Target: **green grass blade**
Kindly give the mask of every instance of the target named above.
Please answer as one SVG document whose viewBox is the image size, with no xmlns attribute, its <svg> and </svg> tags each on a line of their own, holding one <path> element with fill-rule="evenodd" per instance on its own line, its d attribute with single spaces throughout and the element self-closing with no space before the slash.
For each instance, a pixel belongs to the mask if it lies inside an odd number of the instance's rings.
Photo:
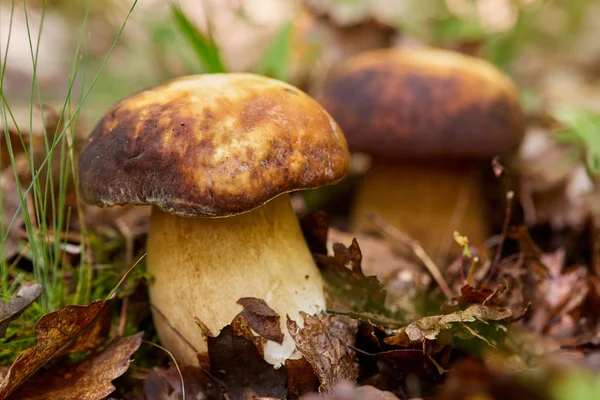
<svg viewBox="0 0 600 400">
<path fill-rule="evenodd" d="M 211 73 L 222 73 L 227 71 L 222 61 L 218 47 L 211 37 L 201 33 L 187 17 L 179 5 L 173 3 L 171 8 L 173 17 L 176 25 L 181 34 L 186 38 L 199 60 L 203 65 L 206 72 Z"/>
<path fill-rule="evenodd" d="M 289 60 L 292 32 L 292 21 L 289 21 L 283 25 L 273 39 L 271 43 L 254 68 L 256 73 L 271 77 L 283 81 L 287 80 L 287 69 Z"/>
</svg>

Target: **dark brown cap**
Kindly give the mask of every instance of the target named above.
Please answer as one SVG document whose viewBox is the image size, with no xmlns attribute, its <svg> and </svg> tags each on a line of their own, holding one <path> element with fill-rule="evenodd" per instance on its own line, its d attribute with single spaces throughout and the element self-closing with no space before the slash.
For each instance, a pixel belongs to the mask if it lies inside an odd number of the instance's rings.
<svg viewBox="0 0 600 400">
<path fill-rule="evenodd" d="M 516 149 L 524 134 L 524 118 L 517 89 L 510 79 L 494 66 L 484 60 L 447 50 L 427 48 L 387 49 L 369 51 L 348 59 L 331 73 L 317 99 L 340 125 L 347 139 L 351 150 L 383 157 L 447 157 L 488 158 Z"/>
<path fill-rule="evenodd" d="M 98 123 L 79 159 L 81 196 L 89 203 L 104 206 L 128 204 L 150 204 L 180 216 L 215 217 L 232 215 L 252 210 L 282 193 L 332 184 L 344 178 L 349 166 L 349 153 L 343 133 L 328 113 L 313 99 L 296 88 L 280 81 L 252 74 L 233 73 L 197 75 L 179 78 L 137 93 L 115 104 Z"/>
</svg>

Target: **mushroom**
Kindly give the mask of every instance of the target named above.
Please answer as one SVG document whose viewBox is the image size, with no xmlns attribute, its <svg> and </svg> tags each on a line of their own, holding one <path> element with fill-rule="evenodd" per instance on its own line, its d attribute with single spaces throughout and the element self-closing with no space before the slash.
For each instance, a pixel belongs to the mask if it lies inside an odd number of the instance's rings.
<svg viewBox="0 0 600 400">
<path fill-rule="evenodd" d="M 486 61 L 447 50 L 428 48 L 384 49 L 365 52 L 347 60 L 331 72 L 317 99 L 339 124 L 344 132 L 352 151 L 372 155 L 372 165 L 361 181 L 351 215 L 351 227 L 355 230 L 371 230 L 368 213 L 374 212 L 419 242 L 436 261 L 443 262 L 451 254 L 452 234 L 455 229 L 469 238 L 471 244 L 479 244 L 487 238 L 486 205 L 479 179 L 484 165 L 488 165 L 496 155 L 503 155 L 516 149 L 524 136 L 524 115 L 519 103 L 518 90 L 508 77 Z"/>
<path fill-rule="evenodd" d="M 281 344 L 271 340 L 264 342 L 264 359 L 275 366 L 294 356 L 295 344 L 285 328 L 286 315 L 302 324 L 300 312 L 312 314 L 322 311 L 325 305 L 322 280 L 302 233 L 288 193 L 336 183 L 344 177 L 349 167 L 349 153 L 344 136 L 334 120 L 311 97 L 286 83 L 253 74 L 225 73 L 181 77 L 130 96 L 113 105 L 95 127 L 79 159 L 80 193 L 87 202 L 102 206 L 132 204 L 152 206 L 147 244 L 147 269 L 156 279 L 149 289 L 154 321 L 161 342 L 185 365 L 198 365 L 198 353 L 207 354 L 206 338 L 196 322 L 196 317 L 215 335 L 243 309 L 235 302 L 242 297 L 262 298 L 279 315 L 284 338 Z"/>
</svg>

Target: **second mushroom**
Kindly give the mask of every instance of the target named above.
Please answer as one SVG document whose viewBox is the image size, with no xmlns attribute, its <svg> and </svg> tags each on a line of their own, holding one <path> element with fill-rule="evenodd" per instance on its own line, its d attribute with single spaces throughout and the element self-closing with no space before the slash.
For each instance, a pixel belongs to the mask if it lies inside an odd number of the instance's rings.
<svg viewBox="0 0 600 400">
<path fill-rule="evenodd" d="M 373 211 L 421 243 L 434 259 L 442 263 L 448 256 L 454 229 L 467 236 L 473 244 L 481 244 L 489 234 L 485 216 L 485 202 L 479 182 L 483 166 L 490 163 L 494 157 L 515 150 L 524 136 L 524 121 L 517 88 L 506 75 L 486 61 L 447 50 L 428 48 L 385 49 L 366 52 L 345 61 L 330 74 L 318 99 L 339 123 L 347 138 L 351 150 L 370 154 L 373 161 L 359 188 L 353 209 L 352 226 L 358 230 L 371 230 L 368 214 Z"/>
</svg>

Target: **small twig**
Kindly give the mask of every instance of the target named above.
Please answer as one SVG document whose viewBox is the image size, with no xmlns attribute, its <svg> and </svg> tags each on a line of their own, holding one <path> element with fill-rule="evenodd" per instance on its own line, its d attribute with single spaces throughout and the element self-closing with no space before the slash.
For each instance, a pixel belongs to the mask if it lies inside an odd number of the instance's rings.
<svg viewBox="0 0 600 400">
<path fill-rule="evenodd" d="M 107 297 L 107 299 L 112 297 L 128 276 L 133 269 L 137 266 L 146 255 L 148 253 L 144 253 L 128 270 L 123 276 L 117 284 L 111 291 Z"/>
<path fill-rule="evenodd" d="M 504 169 L 504 166 L 499 162 L 498 157 L 495 157 L 492 162 L 492 167 L 496 176 L 497 177 L 504 176 L 505 185 L 506 201 L 505 216 L 502 229 L 500 242 L 498 245 L 497 250 L 489 271 L 491 275 L 493 275 L 500 260 L 501 255 L 508 232 L 511 217 L 513 201 L 515 192 L 511 188 L 510 178 Z"/>
<path fill-rule="evenodd" d="M 464 252 L 462 252 L 459 259 L 459 264 L 460 268 L 459 269 L 461 281 L 461 284 L 464 285 L 466 280 L 465 274 L 464 271 L 464 266 L 465 256 Z"/>
<path fill-rule="evenodd" d="M 169 355 L 173 362 L 179 374 L 181 383 L 182 400 L 186 400 L 185 389 L 185 384 L 182 372 L 175 358 L 171 352 L 165 348 L 164 347 L 152 342 L 146 340 L 142 340 L 142 342 L 156 347 L 164 351 Z"/>
<path fill-rule="evenodd" d="M 369 220 L 380 230 L 391 237 L 395 240 L 411 248 L 414 254 L 421 260 L 444 294 L 449 300 L 454 296 L 451 290 L 434 261 L 431 258 L 425 251 L 419 242 L 413 239 L 374 213 L 370 213 L 368 216 Z"/>
<path fill-rule="evenodd" d="M 469 272 L 466 279 L 466 283 L 470 286 L 475 272 L 477 268 L 479 263 L 479 259 L 478 257 L 474 257 L 471 261 L 471 266 L 469 270 Z"/>
<path fill-rule="evenodd" d="M 29 241 L 21 250 L 15 259 L 8 268 L 7 271 L 7 275 L 9 275 L 19 262 L 22 260 L 30 246 L 30 245 Z"/>
</svg>

